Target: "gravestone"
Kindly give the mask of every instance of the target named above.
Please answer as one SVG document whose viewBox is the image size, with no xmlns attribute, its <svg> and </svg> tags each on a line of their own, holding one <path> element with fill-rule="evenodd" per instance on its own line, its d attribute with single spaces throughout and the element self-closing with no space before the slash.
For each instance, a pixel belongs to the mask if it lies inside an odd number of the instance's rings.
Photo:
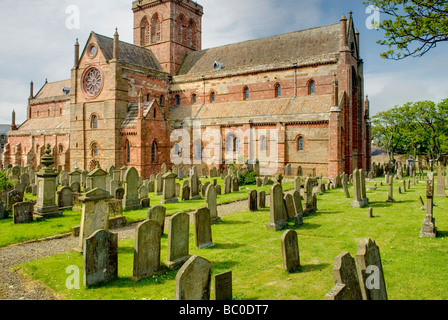
<svg viewBox="0 0 448 320">
<path fill-rule="evenodd" d="M 235 176 L 233 176 L 232 179 L 232 191 L 234 192 L 238 192 L 239 190 L 239 181 L 237 177 Z"/>
<path fill-rule="evenodd" d="M 134 256 L 133 275 L 133 279 L 138 280 L 150 276 L 159 271 L 160 267 L 161 236 L 161 227 L 160 223 L 154 220 L 146 220 L 138 225 L 135 233 Z"/>
<path fill-rule="evenodd" d="M 352 207 L 356 208 L 360 208 L 364 207 L 364 202 L 362 198 L 361 187 L 361 174 L 360 170 L 356 169 L 353 172 L 353 200 L 351 204 Z"/>
<path fill-rule="evenodd" d="M 158 175 L 157 173 L 155 184 L 156 182 L 156 195 L 163 195 L 163 175 L 159 173 Z"/>
<path fill-rule="evenodd" d="M 282 235 L 281 240 L 282 248 L 283 262 L 283 266 L 285 270 L 289 272 L 293 272 L 300 267 L 300 261 L 298 241 L 297 232 L 293 230 L 288 230 Z"/>
<path fill-rule="evenodd" d="M 8 192 L 7 191 L 6 202 L 6 210 L 12 210 L 14 204 L 18 203 L 23 202 L 24 196 L 24 194 L 17 190 L 14 189 Z"/>
<path fill-rule="evenodd" d="M 197 173 L 195 173 L 195 170 L 192 170 L 192 174 L 190 177 L 189 183 L 190 191 L 190 199 L 192 200 L 196 200 L 201 199 L 201 196 L 199 194 L 199 181 Z M 192 167 L 195 168 L 197 167 Z"/>
<path fill-rule="evenodd" d="M 188 259 L 188 260 L 179 270 L 176 276 L 175 285 L 175 300 L 186 300 L 190 301 L 199 300 L 210 300 L 211 273 L 212 269 L 211 263 L 207 260 L 201 257 L 194 255 Z"/>
<path fill-rule="evenodd" d="M 224 194 L 230 194 L 231 192 L 232 184 L 232 180 L 231 176 L 227 175 L 224 179 Z"/>
<path fill-rule="evenodd" d="M 197 249 L 201 249 L 214 246 L 212 239 L 212 233 L 211 222 L 210 211 L 206 208 L 201 208 L 196 211 L 193 215 L 194 225 L 195 241 L 195 245 Z"/>
<path fill-rule="evenodd" d="M 6 210 L 6 203 L 2 201 L 0 201 L 0 220 L 3 219 L 8 219 L 9 217 L 9 211 Z"/>
<path fill-rule="evenodd" d="M 284 201 L 287 217 L 289 219 L 294 219 L 297 213 L 296 210 L 294 202 L 293 195 L 291 194 L 286 194 L 284 197 Z"/>
<path fill-rule="evenodd" d="M 232 300 L 233 295 L 232 282 L 232 272 L 230 271 L 228 272 L 222 273 L 214 276 L 214 300 L 217 301 L 221 301 Z"/>
<path fill-rule="evenodd" d="M 23 173 L 20 177 L 20 183 L 26 187 L 30 185 L 30 178 L 28 174 L 27 173 Z"/>
<path fill-rule="evenodd" d="M 263 179 L 263 186 L 265 186 L 269 184 L 269 177 L 267 176 L 266 175 Z"/>
<path fill-rule="evenodd" d="M 218 183 L 215 187 L 216 193 L 218 195 L 222 195 L 222 189 L 221 185 L 218 185 Z"/>
<path fill-rule="evenodd" d="M 87 175 L 87 179 L 86 181 L 87 187 L 91 190 L 97 188 L 102 189 L 107 191 L 106 184 L 106 180 L 107 172 L 100 168 L 99 164 L 97 162 L 97 167 Z"/>
<path fill-rule="evenodd" d="M 300 165 L 297 169 L 296 175 L 300 177 L 303 176 L 303 170 L 301 166 Z"/>
<path fill-rule="evenodd" d="M 81 189 L 80 183 L 76 181 L 75 181 L 71 183 L 70 188 L 72 191 L 72 192 L 76 193 L 80 193 Z"/>
<path fill-rule="evenodd" d="M 123 206 L 123 210 L 127 211 L 128 210 L 134 210 L 141 209 L 141 205 L 140 200 L 138 196 L 138 182 L 139 178 L 137 170 L 133 166 L 125 170 L 124 177 L 124 187 Z"/>
<path fill-rule="evenodd" d="M 112 198 L 107 191 L 98 188 L 87 192 L 86 194 L 78 199 L 82 204 L 82 210 L 79 240 L 79 247 L 74 249 L 79 252 L 83 252 L 84 240 L 91 236 L 96 231 L 102 229 L 109 230 L 109 213 L 110 215 L 109 200 Z"/>
<path fill-rule="evenodd" d="M 204 183 L 201 187 L 201 194 L 204 199 L 205 197 L 205 196 L 207 188 L 211 183 L 207 181 L 207 182 Z"/>
<path fill-rule="evenodd" d="M 147 219 L 156 221 L 160 224 L 161 228 L 161 234 L 163 234 L 164 233 L 165 225 L 166 212 L 166 208 L 162 206 L 156 206 L 149 209 L 147 215 Z"/>
<path fill-rule="evenodd" d="M 206 202 L 206 206 L 210 213 L 211 223 L 213 224 L 218 223 L 222 220 L 221 219 L 218 215 L 217 206 L 217 194 L 214 186 L 210 184 L 209 184 L 206 190 L 205 195 Z"/>
<path fill-rule="evenodd" d="M 15 224 L 19 224 L 28 223 L 33 221 L 33 204 L 30 202 L 20 202 L 14 204 L 12 209 L 13 217 L 13 223 Z"/>
<path fill-rule="evenodd" d="M 309 176 L 305 181 L 304 188 L 304 215 L 308 215 L 314 213 L 316 210 L 314 206 L 313 193 L 313 189 L 312 180 Z"/>
<path fill-rule="evenodd" d="M 181 265 L 190 258 L 189 251 L 189 233 L 190 219 L 188 213 L 178 213 L 171 216 L 167 218 L 168 234 L 167 257 L 165 263 L 169 269 L 175 269 Z"/>
<path fill-rule="evenodd" d="M 112 233 L 107 230 L 101 229 L 103 230 L 98 230 L 89 237 L 85 239 L 84 246 L 85 249 L 83 255 L 84 283 L 85 286 L 93 286 L 110 281 L 118 277 L 118 234 Z"/>
<path fill-rule="evenodd" d="M 143 185 L 138 188 L 138 197 L 141 199 L 148 198 L 148 194 L 149 194 L 148 190 L 146 186 Z"/>
<path fill-rule="evenodd" d="M 294 220 L 295 218 L 295 225 L 298 226 L 303 225 L 303 214 L 304 216 L 302 202 L 300 192 L 296 191 L 294 191 L 293 195 L 292 193 L 294 203 L 295 211 L 296 212 L 295 215 Z"/>
<path fill-rule="evenodd" d="M 292 174 L 292 169 L 291 164 L 287 164 L 284 169 L 285 175 L 287 176 L 291 176 Z"/>
<path fill-rule="evenodd" d="M 260 177 L 257 177 L 256 182 L 257 187 L 261 187 L 262 185 L 262 181 Z"/>
<path fill-rule="evenodd" d="M 264 191 L 260 191 L 258 197 L 258 206 L 261 210 L 262 209 L 266 207 L 266 192 Z"/>
<path fill-rule="evenodd" d="M 188 185 L 184 185 L 186 186 L 183 186 L 182 190 L 182 194 L 181 199 L 182 201 L 186 201 L 190 200 L 190 187 Z"/>
<path fill-rule="evenodd" d="M 166 163 L 163 163 L 161 167 L 161 174 L 163 175 L 167 173 L 168 171 L 168 167 Z"/>
<path fill-rule="evenodd" d="M 363 298 L 363 300 L 388 300 L 386 287 L 384 277 L 382 263 L 379 249 L 375 242 L 370 239 L 363 239 L 359 244 L 356 259 L 358 270 L 358 277 Z M 368 276 L 371 272 L 373 265 L 376 269 L 376 274 L 378 283 L 373 286 L 366 286 Z"/>
<path fill-rule="evenodd" d="M 387 198 L 386 202 L 394 202 L 393 195 L 393 175 L 390 175 L 389 174 L 387 183 L 389 184 L 388 189 L 388 200 Z"/>
<path fill-rule="evenodd" d="M 64 186 L 57 193 L 57 201 L 58 205 L 61 210 L 65 209 L 69 209 L 73 208 L 74 202 L 72 189 Z"/>
<path fill-rule="evenodd" d="M 119 200 L 123 200 L 124 198 L 125 191 L 124 188 L 120 187 L 115 190 L 115 199 Z"/>
<path fill-rule="evenodd" d="M 258 209 L 258 197 L 257 190 L 251 190 L 248 195 L 248 202 L 249 210 L 252 211 L 257 211 Z"/>
<path fill-rule="evenodd" d="M 433 209 L 434 187 L 434 176 L 433 172 L 428 172 L 427 176 L 426 195 L 426 211 L 425 216 L 420 233 L 420 237 L 437 237 L 437 229 L 435 226 L 435 219 L 433 216 Z"/>
<path fill-rule="evenodd" d="M 109 218 L 112 218 L 122 216 L 123 210 L 122 205 L 122 201 L 117 199 L 110 199 L 108 203 L 109 207 Z"/>
<path fill-rule="evenodd" d="M 177 203 L 178 201 L 175 191 L 175 180 L 177 176 L 173 173 L 169 172 L 165 174 L 164 174 L 162 178 L 163 180 L 163 197 L 161 201 L 159 202 L 162 204 L 173 203 Z"/>
<path fill-rule="evenodd" d="M 301 188 L 301 178 L 299 177 L 295 177 L 294 182 L 294 190 L 300 192 Z"/>
<path fill-rule="evenodd" d="M 361 290 L 359 283 L 355 260 L 348 252 L 344 252 L 337 256 L 334 261 L 334 266 L 332 271 L 335 284 L 335 288 L 334 288 L 325 296 L 325 300 L 363 300 Z"/>
<path fill-rule="evenodd" d="M 287 216 L 283 199 L 283 192 L 282 187 L 280 183 L 276 183 L 271 187 L 270 200 L 270 222 L 267 227 L 277 231 L 282 229 L 288 225 L 287 220 Z"/>
</svg>

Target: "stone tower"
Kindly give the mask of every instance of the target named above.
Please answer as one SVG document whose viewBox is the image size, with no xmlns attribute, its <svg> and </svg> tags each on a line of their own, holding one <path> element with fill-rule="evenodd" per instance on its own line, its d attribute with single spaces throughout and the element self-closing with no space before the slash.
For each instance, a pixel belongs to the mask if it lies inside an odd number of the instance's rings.
<svg viewBox="0 0 448 320">
<path fill-rule="evenodd" d="M 164 71 L 172 75 L 176 75 L 186 53 L 193 51 L 201 50 L 202 19 L 203 11 L 203 7 L 195 2 L 188 0 L 138 0 L 132 2 L 132 9 L 134 13 L 134 44 L 143 47 L 150 49 L 155 55 Z"/>
</svg>

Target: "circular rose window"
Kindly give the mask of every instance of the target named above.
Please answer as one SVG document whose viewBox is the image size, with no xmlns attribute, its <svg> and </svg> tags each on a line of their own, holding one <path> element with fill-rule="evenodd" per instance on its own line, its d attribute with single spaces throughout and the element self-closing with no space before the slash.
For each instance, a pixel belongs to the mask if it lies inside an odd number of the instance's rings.
<svg viewBox="0 0 448 320">
<path fill-rule="evenodd" d="M 97 96 L 100 92 L 102 88 L 103 83 L 103 79 L 102 74 L 97 68 L 91 68 L 85 74 L 83 83 L 85 92 L 89 95 L 92 96 Z"/>
</svg>

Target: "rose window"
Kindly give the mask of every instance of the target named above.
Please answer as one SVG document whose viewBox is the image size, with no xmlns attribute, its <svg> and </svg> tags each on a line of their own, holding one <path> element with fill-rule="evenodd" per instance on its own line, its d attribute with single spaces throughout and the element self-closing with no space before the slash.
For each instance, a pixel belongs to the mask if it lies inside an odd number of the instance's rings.
<svg viewBox="0 0 448 320">
<path fill-rule="evenodd" d="M 102 87 L 103 81 L 101 72 L 97 69 L 95 68 L 90 69 L 85 76 L 84 85 L 85 90 L 88 94 L 92 96 L 96 96 L 100 91 Z"/>
</svg>

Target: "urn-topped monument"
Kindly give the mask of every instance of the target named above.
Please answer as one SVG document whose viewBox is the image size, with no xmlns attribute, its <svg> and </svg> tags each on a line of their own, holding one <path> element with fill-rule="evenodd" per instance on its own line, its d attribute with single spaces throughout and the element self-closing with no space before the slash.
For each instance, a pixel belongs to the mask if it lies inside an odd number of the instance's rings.
<svg viewBox="0 0 448 320">
<path fill-rule="evenodd" d="M 58 173 L 55 169 L 50 166 L 54 164 L 54 159 L 51 153 L 50 145 L 48 143 L 44 155 L 41 160 L 42 169 L 36 173 L 38 189 L 37 200 L 34 210 L 35 214 L 45 217 L 53 217 L 63 215 L 56 203 L 56 189 L 57 187 L 56 180 Z"/>
</svg>

